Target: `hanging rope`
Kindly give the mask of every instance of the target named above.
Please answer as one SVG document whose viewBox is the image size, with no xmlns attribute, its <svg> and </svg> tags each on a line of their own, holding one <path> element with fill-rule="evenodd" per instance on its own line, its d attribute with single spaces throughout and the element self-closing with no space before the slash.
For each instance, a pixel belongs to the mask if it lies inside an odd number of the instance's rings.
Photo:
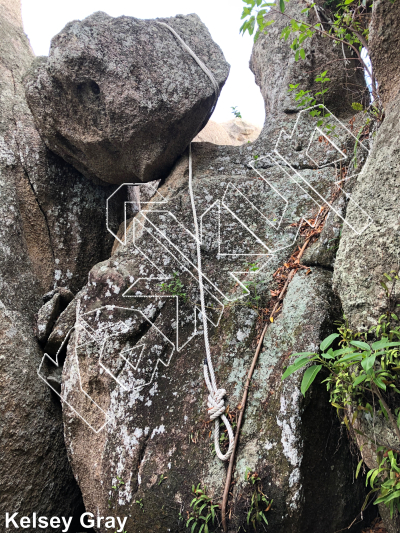
<svg viewBox="0 0 400 533">
<path fill-rule="evenodd" d="M 197 253 L 197 264 L 199 279 L 199 283 L 203 331 L 206 353 L 206 357 L 204 360 L 204 377 L 209 393 L 207 403 L 211 420 L 215 420 L 214 438 L 215 450 L 218 457 L 223 461 L 228 460 L 231 455 L 234 448 L 234 436 L 232 428 L 225 414 L 225 407 L 224 398 L 226 394 L 226 389 L 218 389 L 211 357 L 208 334 L 208 327 L 204 294 L 203 276 L 202 269 L 200 239 L 195 203 L 192 185 L 192 165 L 191 144 L 189 147 L 189 189 L 193 215 L 195 230 Z M 226 427 L 229 439 L 229 447 L 226 454 L 222 454 L 219 441 L 220 429 L 220 418 Z"/>
<path fill-rule="evenodd" d="M 210 419 L 215 421 L 214 438 L 215 450 L 218 457 L 223 461 L 229 460 L 234 448 L 234 435 L 230 423 L 225 414 L 225 405 L 224 398 L 226 394 L 226 389 L 218 389 L 211 357 L 211 352 L 209 343 L 208 326 L 205 302 L 201 254 L 200 237 L 194 196 L 192 184 L 192 162 L 191 143 L 189 146 L 189 190 L 191 202 L 195 233 L 197 253 L 197 264 L 200 295 L 201 311 L 203 326 L 203 332 L 206 354 L 203 365 L 204 377 L 209 393 L 207 402 Z M 157 23 L 169 29 L 178 40 L 185 50 L 187 50 L 196 62 L 209 78 L 214 88 L 214 97 L 213 110 L 219 97 L 219 87 L 212 73 L 202 61 L 198 57 L 195 53 L 168 24 L 161 22 Z M 220 418 L 227 429 L 229 440 L 229 447 L 225 455 L 221 452 L 219 439 L 220 433 Z"/>
</svg>

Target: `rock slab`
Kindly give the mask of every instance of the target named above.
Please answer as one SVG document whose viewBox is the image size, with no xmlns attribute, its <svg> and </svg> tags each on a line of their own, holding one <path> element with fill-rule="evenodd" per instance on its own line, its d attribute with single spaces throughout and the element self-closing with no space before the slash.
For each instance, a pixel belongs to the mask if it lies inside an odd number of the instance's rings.
<svg viewBox="0 0 400 533">
<path fill-rule="evenodd" d="M 216 102 L 217 95 L 209 78 L 170 30 L 157 22 L 168 23 L 212 73 L 220 91 L 226 80 L 230 69 L 222 53 L 197 15 L 178 16 L 165 19 L 141 20 L 126 16 L 113 18 L 102 12 L 97 12 L 83 20 L 71 22 L 52 40 L 49 57 L 38 59 L 26 79 L 26 95 L 38 129 L 47 146 L 86 176 L 98 182 L 114 184 L 155 180 L 166 176 L 174 163 L 197 133 L 205 126 Z"/>
</svg>

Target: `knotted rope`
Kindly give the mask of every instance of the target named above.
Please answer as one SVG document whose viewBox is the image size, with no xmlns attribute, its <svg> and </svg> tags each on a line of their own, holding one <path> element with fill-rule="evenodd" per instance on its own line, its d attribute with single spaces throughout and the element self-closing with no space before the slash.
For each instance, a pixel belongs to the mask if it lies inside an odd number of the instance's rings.
<svg viewBox="0 0 400 533">
<path fill-rule="evenodd" d="M 197 264 L 199 283 L 202 321 L 203 323 L 203 332 L 206 354 L 203 365 L 204 377 L 209 393 L 207 402 L 210 419 L 215 421 L 214 438 L 215 450 L 218 457 L 223 461 L 228 460 L 231 455 L 234 448 L 234 435 L 230 423 L 225 414 L 225 405 L 224 398 L 226 394 L 226 389 L 218 389 L 211 357 L 211 352 L 209 343 L 208 326 L 206 311 L 204 292 L 201 252 L 200 234 L 198 225 L 196 209 L 192 184 L 192 160 L 191 143 L 189 146 L 189 189 L 194 223 L 197 254 Z M 214 97 L 213 110 L 215 106 L 219 95 L 219 87 L 212 73 L 202 61 L 198 57 L 195 53 L 169 25 L 163 22 L 157 23 L 169 29 L 178 40 L 185 50 L 187 50 L 196 62 L 209 78 L 214 88 Z M 221 452 L 219 439 L 220 433 L 220 418 L 226 427 L 229 439 L 229 447 L 225 455 Z"/>
<path fill-rule="evenodd" d="M 215 420 L 214 439 L 215 450 L 218 457 L 223 461 L 228 460 L 232 453 L 234 446 L 234 435 L 230 423 L 225 414 L 225 407 L 224 398 L 226 394 L 226 389 L 218 389 L 211 357 L 211 352 L 209 344 L 208 327 L 205 302 L 201 255 L 200 238 L 194 197 L 192 185 L 192 163 L 191 144 L 189 147 L 189 189 L 192 208 L 195 231 L 197 254 L 197 265 L 198 271 L 203 331 L 206 353 L 203 366 L 205 380 L 209 393 L 207 404 L 209 408 L 210 419 Z M 225 455 L 221 452 L 219 439 L 220 431 L 220 418 L 226 427 L 229 439 L 229 447 Z"/>
</svg>

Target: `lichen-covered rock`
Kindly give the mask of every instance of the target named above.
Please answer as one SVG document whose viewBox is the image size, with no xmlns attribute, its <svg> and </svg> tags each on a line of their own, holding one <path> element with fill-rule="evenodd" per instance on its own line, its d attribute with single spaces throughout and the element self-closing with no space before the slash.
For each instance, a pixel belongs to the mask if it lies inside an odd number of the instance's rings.
<svg viewBox="0 0 400 533">
<path fill-rule="evenodd" d="M 188 162 L 185 154 L 145 210 L 136 215 L 128 229 L 127 245 L 120 245 L 111 258 L 91 269 L 85 296 L 79 299 L 79 312 L 63 372 L 62 393 L 66 440 L 71 464 L 81 487 L 87 509 L 105 514 L 109 504 L 128 518 L 127 530 L 137 533 L 152 530 L 179 531 L 178 515 L 190 511 L 191 485 L 205 485 L 216 502 L 221 498 L 226 468 L 212 454 L 202 370 L 204 347 L 198 332 L 198 289 L 192 212 L 187 180 Z M 358 512 L 365 494 L 362 485 L 353 485 L 351 457 L 345 444 L 329 462 L 319 452 L 328 439 L 333 423 L 332 455 L 341 431 L 322 388 L 315 389 L 315 401 L 305 402 L 299 391 L 299 375 L 281 384 L 282 369 L 293 351 L 314 350 L 340 311 L 330 288 L 331 274 L 315 268 L 310 275 L 298 274 L 292 283 L 281 316 L 271 328 L 252 385 L 238 457 L 233 496 L 231 525 L 235 530 L 245 525 L 251 491 L 243 476 L 247 467 L 259 472 L 265 493 L 275 502 L 267 517 L 276 532 L 320 532 L 324 523 L 332 524 L 332 531 L 347 526 Z M 255 292 L 242 302 L 243 290 L 231 273 L 242 283 L 255 284 L 263 306 L 267 305 L 270 290 L 275 288 L 272 275 L 296 247 L 297 222 L 315 211 L 315 202 L 274 163 L 258 170 L 263 178 L 241 163 L 248 151 L 240 147 L 222 147 L 193 143 L 194 198 L 202 230 L 202 256 L 211 332 L 210 343 L 218 381 L 227 391 L 231 411 L 240 403 L 245 377 L 255 348 L 257 318 Z M 307 169 L 300 171 L 321 194 L 329 194 L 335 179 L 332 169 L 322 171 Z M 162 283 L 169 284 L 178 276 L 180 298 L 163 289 Z M 118 476 L 126 483 L 117 491 L 112 489 Z M 248 271 L 250 262 L 260 269 L 254 274 Z M 275 252 L 272 258 L 264 247 L 263 241 Z M 285 212 L 279 228 L 273 224 Z"/>
<path fill-rule="evenodd" d="M 31 516 L 34 511 L 43 516 L 71 516 L 81 511 L 82 499 L 68 462 L 64 443 L 60 407 L 49 389 L 36 375 L 43 354 L 35 337 L 35 315 L 42 304 L 41 295 L 53 287 L 53 276 L 46 277 L 47 261 L 51 254 L 46 224 L 20 156 L 17 131 L 27 126 L 24 115 L 29 113 L 25 100 L 21 79 L 33 56 L 20 19 L 20 0 L 0 0 L 0 85 L 1 89 L 0 108 L 0 353 L 0 427 L 1 443 L 0 466 L 0 529 L 6 531 L 5 514 L 17 512 L 22 516 Z M 42 271 L 36 269 L 31 255 L 35 231 L 37 232 L 36 251 L 41 247 Z M 21 195 L 21 189 L 27 193 L 25 197 Z M 31 227 L 24 213 L 30 217 Z M 38 252 L 36 267 L 40 257 Z"/>
<path fill-rule="evenodd" d="M 387 107 L 385 120 L 378 131 L 371 153 L 354 188 L 352 196 L 355 203 L 349 205 L 346 220 L 351 224 L 357 223 L 359 212 L 356 207 L 357 202 L 372 217 L 373 223 L 360 235 L 354 234 L 345 223 L 343 230 L 335 265 L 334 282 L 342 303 L 344 312 L 355 330 L 364 330 L 375 324 L 387 307 L 387 302 L 381 282 L 385 273 L 398 269 L 400 244 L 400 204 L 398 194 L 398 186 L 400 178 L 400 169 L 398 153 L 398 147 L 400 140 L 400 127 L 398 119 L 400 108 L 400 100 L 396 99 Z M 395 292 L 394 297 L 399 297 Z"/>
<path fill-rule="evenodd" d="M 26 79 L 26 94 L 39 131 L 49 148 L 74 166 L 87 177 L 107 183 L 145 182 L 166 176 L 174 163 L 197 133 L 203 128 L 209 118 L 217 97 L 209 78 L 169 29 L 153 20 L 141 20 L 125 16 L 114 19 L 101 11 L 83 20 L 70 22 L 52 41 L 49 57 L 37 60 Z M 211 71 L 220 90 L 228 77 L 229 68 L 220 49 L 213 41 L 208 31 L 197 16 L 193 14 L 157 20 L 171 26 Z"/>
</svg>

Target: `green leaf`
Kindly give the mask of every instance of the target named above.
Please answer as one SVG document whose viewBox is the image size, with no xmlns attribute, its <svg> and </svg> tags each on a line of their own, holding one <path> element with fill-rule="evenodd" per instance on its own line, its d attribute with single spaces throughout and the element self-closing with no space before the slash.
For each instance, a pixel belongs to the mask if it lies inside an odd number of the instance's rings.
<svg viewBox="0 0 400 533">
<path fill-rule="evenodd" d="M 285 10 L 284 0 L 279 0 L 279 4 L 280 10 L 283 14 Z"/>
<path fill-rule="evenodd" d="M 354 360 L 355 361 L 359 361 L 363 359 L 361 354 L 357 353 L 354 353 L 346 355 L 338 360 L 341 363 L 350 361 Z"/>
<path fill-rule="evenodd" d="M 372 475 L 370 479 L 370 482 L 371 488 L 374 488 L 374 482 L 377 476 L 381 471 L 381 469 L 376 469 Z"/>
<path fill-rule="evenodd" d="M 371 347 L 374 350 L 378 350 L 385 347 L 388 343 L 389 345 L 389 339 L 386 337 L 372 344 Z"/>
<path fill-rule="evenodd" d="M 332 334 L 329 336 L 321 342 L 320 347 L 321 351 L 326 351 L 327 348 L 332 344 L 335 339 L 339 337 L 339 334 Z"/>
<path fill-rule="evenodd" d="M 340 355 L 346 354 L 349 353 L 354 353 L 355 349 L 356 348 L 350 347 L 345 347 L 347 348 L 338 349 L 340 350 L 335 350 L 333 353 L 334 356 L 337 357 Z"/>
<path fill-rule="evenodd" d="M 357 466 L 356 473 L 356 478 L 357 480 L 360 470 L 360 469 L 363 463 L 363 459 L 361 459 L 358 464 Z"/>
<path fill-rule="evenodd" d="M 299 50 L 300 54 L 300 55 L 303 60 L 305 60 L 306 55 L 304 50 L 303 48 Z"/>
<path fill-rule="evenodd" d="M 316 353 L 314 352 L 297 352 L 292 354 L 292 357 L 297 356 L 307 356 L 316 355 Z M 296 361 L 301 358 L 299 357 Z"/>
<path fill-rule="evenodd" d="M 357 377 L 353 384 L 353 386 L 357 386 L 364 381 L 367 377 L 367 375 L 366 374 L 362 374 Z"/>
<path fill-rule="evenodd" d="M 304 397 L 307 391 L 315 379 L 315 378 L 321 369 L 323 365 L 313 365 L 305 371 L 302 382 L 301 387 L 301 391 Z"/>
<path fill-rule="evenodd" d="M 371 355 L 363 360 L 362 359 L 361 365 L 367 374 L 371 372 L 370 371 L 373 367 L 376 359 L 376 355 L 374 354 Z"/>
<path fill-rule="evenodd" d="M 376 385 L 383 390 L 387 391 L 386 390 L 386 386 L 382 381 L 380 378 L 377 377 L 373 380 Z"/>
<path fill-rule="evenodd" d="M 305 366 L 309 361 L 308 357 L 304 357 L 299 360 L 292 365 L 289 366 L 283 374 L 281 379 L 283 380 L 290 376 L 292 374 L 299 369 Z"/>
<path fill-rule="evenodd" d="M 352 341 L 349 343 L 363 350 L 367 351 L 371 351 L 371 347 L 366 343 L 361 341 Z"/>
<path fill-rule="evenodd" d="M 372 469 L 374 470 L 370 470 L 367 474 L 366 479 L 366 486 L 368 486 L 368 483 L 369 479 L 374 472 L 380 470 L 378 469 Z"/>
<path fill-rule="evenodd" d="M 380 503 L 385 503 L 385 504 L 394 499 L 400 497 L 400 490 L 394 492 L 388 496 L 383 496 L 374 501 L 374 505 L 376 505 Z"/>
</svg>

